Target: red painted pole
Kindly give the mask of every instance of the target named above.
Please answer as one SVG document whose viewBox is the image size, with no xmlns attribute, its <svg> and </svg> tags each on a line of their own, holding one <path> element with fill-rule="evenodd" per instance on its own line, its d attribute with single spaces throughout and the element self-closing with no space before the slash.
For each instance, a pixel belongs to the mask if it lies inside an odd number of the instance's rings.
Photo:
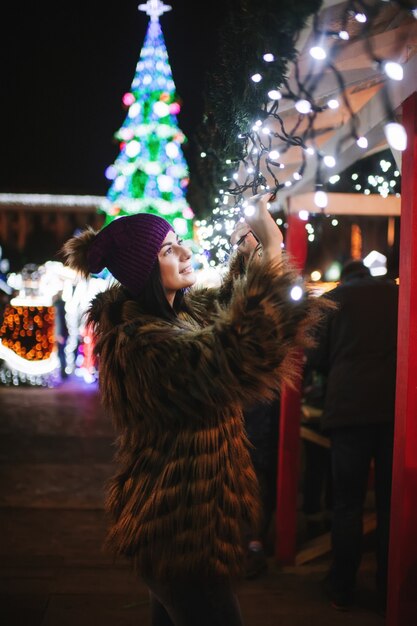
<svg viewBox="0 0 417 626">
<path fill-rule="evenodd" d="M 301 391 L 300 387 L 296 389 L 283 388 L 281 396 L 280 421 L 277 478 L 277 494 L 275 548 L 275 556 L 277 561 L 281 563 L 290 564 L 295 561 L 296 545 L 297 505 L 299 470 Z M 285 244 L 286 250 L 293 262 L 301 271 L 305 263 L 307 252 L 307 235 L 304 222 L 298 216 L 288 215 L 288 227 Z"/>
<path fill-rule="evenodd" d="M 408 145 L 402 157 L 402 180 L 401 203 L 399 315 L 396 405 L 393 478 L 391 513 L 387 622 L 388 626 L 405 626 L 417 624 L 417 93 L 413 93 L 403 104 L 403 123 L 407 131 Z"/>
</svg>

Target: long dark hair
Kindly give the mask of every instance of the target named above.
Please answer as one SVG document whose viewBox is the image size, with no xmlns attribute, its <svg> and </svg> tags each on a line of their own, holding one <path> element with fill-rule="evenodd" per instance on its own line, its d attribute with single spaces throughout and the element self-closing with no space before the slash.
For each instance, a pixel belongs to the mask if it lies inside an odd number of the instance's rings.
<svg viewBox="0 0 417 626">
<path fill-rule="evenodd" d="M 144 288 L 136 299 L 144 312 L 161 318 L 170 321 L 176 320 L 179 312 L 186 309 L 184 301 L 184 294 L 185 290 L 178 290 L 174 299 L 173 306 L 170 305 L 167 299 L 164 288 L 162 284 L 160 269 L 158 260 L 156 260 Z"/>
</svg>

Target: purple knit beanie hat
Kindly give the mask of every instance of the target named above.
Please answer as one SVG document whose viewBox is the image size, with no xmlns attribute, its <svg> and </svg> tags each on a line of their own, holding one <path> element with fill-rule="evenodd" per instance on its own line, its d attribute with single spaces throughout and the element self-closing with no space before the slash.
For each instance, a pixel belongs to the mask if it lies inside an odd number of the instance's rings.
<svg viewBox="0 0 417 626">
<path fill-rule="evenodd" d="M 162 244 L 169 231 L 173 231 L 173 228 L 169 222 L 157 215 L 141 213 L 136 215 L 120 217 L 116 219 L 98 233 L 88 252 L 89 269 L 93 273 L 98 273 L 106 267 L 119 282 L 128 289 L 132 295 L 137 296 L 145 286 L 156 260 Z"/>
</svg>

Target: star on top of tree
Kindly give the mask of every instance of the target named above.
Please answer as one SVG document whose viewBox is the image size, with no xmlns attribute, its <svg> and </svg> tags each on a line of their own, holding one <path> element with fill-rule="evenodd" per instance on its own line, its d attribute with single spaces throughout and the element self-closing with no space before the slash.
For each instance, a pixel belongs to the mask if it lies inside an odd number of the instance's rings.
<svg viewBox="0 0 417 626">
<path fill-rule="evenodd" d="M 138 5 L 138 10 L 146 12 L 150 17 L 152 21 L 158 21 L 160 15 L 172 9 L 171 5 L 166 5 L 160 0 L 147 0 L 146 4 L 142 4 Z"/>
</svg>

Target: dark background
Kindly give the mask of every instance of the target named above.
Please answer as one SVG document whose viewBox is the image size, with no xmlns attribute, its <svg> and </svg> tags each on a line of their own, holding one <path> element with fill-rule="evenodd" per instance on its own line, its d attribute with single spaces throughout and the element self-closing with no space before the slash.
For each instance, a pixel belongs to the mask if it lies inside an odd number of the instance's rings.
<svg viewBox="0 0 417 626">
<path fill-rule="evenodd" d="M 0 192 L 106 195 L 110 182 L 104 176 L 105 167 L 113 163 L 119 152 L 119 147 L 113 136 L 123 123 L 127 113 L 122 104 L 122 95 L 130 89 L 150 18 L 138 9 L 138 0 L 104 3 L 94 1 L 50 3 L 41 1 L 37 3 L 9 3 L 0 38 L 2 75 L 0 163 Z M 228 0 L 214 0 L 204 5 L 188 0 L 172 0 L 172 10 L 161 16 L 160 21 L 178 94 L 182 101 L 182 110 L 178 117 L 179 125 L 189 140 L 183 147 L 192 178 L 195 169 L 193 136 L 202 120 L 204 108 L 205 81 L 208 74 L 218 66 L 218 31 L 226 17 Z M 343 262 L 349 255 L 350 226 L 353 218 L 340 218 L 340 226 L 336 229 L 328 227 L 326 219 L 316 231 L 316 242 L 309 247 L 309 266 L 320 267 L 326 254 Z M 364 218 L 360 219 L 364 237 L 364 255 L 376 246 L 398 265 L 398 227 L 394 249 L 384 250 L 387 219 Z M 46 253 L 44 236 L 35 236 L 40 253 L 35 255 L 32 243 L 25 258 L 41 262 Z M 380 154 L 361 163 L 362 176 L 375 172 Z M 351 176 L 347 173 L 331 191 L 353 192 Z"/>
<path fill-rule="evenodd" d="M 149 19 L 145 13 L 137 10 L 138 0 L 103 3 L 85 1 L 64 2 L 10 3 L 1 38 L 1 57 L 4 70 L 1 121 L 2 127 L 0 192 L 14 192 L 106 195 L 109 184 L 104 175 L 105 168 L 115 160 L 119 150 L 112 134 L 120 127 L 127 113 L 122 104 L 122 96 L 130 87 L 143 43 Z M 174 80 L 183 105 L 178 118 L 179 125 L 190 141 L 183 151 L 192 169 L 192 136 L 202 117 L 204 79 L 213 62 L 218 28 L 223 19 L 222 12 L 223 2 L 215 0 L 203 5 L 189 0 L 172 0 L 172 9 L 160 18 Z"/>
</svg>

